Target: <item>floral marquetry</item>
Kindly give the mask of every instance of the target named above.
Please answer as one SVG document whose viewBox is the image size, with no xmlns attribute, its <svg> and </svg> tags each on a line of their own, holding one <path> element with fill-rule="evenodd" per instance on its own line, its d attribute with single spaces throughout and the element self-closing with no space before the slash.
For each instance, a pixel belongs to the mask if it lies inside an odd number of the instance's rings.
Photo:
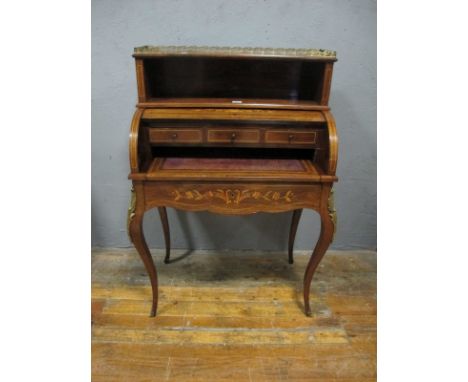
<svg viewBox="0 0 468 382">
<path fill-rule="evenodd" d="M 150 278 L 152 290 L 151 317 L 156 315 L 158 303 L 158 282 L 156 268 L 144 236 L 143 215 L 154 208 L 159 210 L 166 247 L 165 263 L 170 264 L 170 235 L 166 207 L 193 212 L 204 211 L 226 215 L 293 212 L 288 244 L 289 264 L 293 263 L 294 241 L 302 209 L 312 209 L 320 215 L 322 230 L 305 272 L 303 285 L 304 313 L 311 315 L 309 299 L 312 278 L 333 237 L 336 226 L 336 215 L 331 189 L 337 178 L 338 141 L 334 119 L 330 111 L 329 101 L 333 68 L 336 58 L 335 51 L 319 49 L 246 48 L 238 47 L 142 46 L 134 50 L 138 96 L 137 108 L 130 129 L 130 178 L 133 186 L 130 206 L 127 212 L 130 239 L 141 257 Z"/>
<path fill-rule="evenodd" d="M 215 198 L 223 201 L 227 204 L 239 204 L 243 201 L 248 199 L 270 201 L 280 201 L 291 202 L 294 197 L 294 193 L 290 190 L 285 192 L 271 191 L 263 192 L 259 191 L 232 189 L 221 189 L 209 190 L 201 192 L 195 189 L 191 190 L 182 191 L 176 190 L 173 193 L 175 202 L 184 199 L 197 201 L 210 200 Z"/>
</svg>

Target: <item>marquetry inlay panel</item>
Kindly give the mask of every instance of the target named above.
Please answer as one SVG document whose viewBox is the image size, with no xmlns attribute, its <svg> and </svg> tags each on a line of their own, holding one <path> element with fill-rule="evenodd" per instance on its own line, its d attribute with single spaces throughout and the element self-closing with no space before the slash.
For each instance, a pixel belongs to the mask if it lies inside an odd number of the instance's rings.
<svg viewBox="0 0 468 382">
<path fill-rule="evenodd" d="M 279 212 L 299 208 L 312 208 L 317 209 L 319 205 L 321 185 L 284 185 L 236 184 L 235 186 L 227 184 L 186 184 L 176 185 L 167 183 L 145 184 L 145 192 L 147 196 L 146 209 L 162 205 L 196 211 L 203 210 L 228 214 L 254 213 L 260 211 Z"/>
</svg>

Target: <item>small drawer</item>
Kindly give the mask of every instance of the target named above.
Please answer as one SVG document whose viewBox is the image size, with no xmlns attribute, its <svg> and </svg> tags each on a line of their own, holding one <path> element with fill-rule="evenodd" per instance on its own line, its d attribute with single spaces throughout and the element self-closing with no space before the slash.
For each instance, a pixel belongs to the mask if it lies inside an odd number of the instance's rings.
<svg viewBox="0 0 468 382">
<path fill-rule="evenodd" d="M 162 128 L 150 128 L 149 131 L 150 142 L 157 144 L 184 143 L 202 143 L 202 129 L 184 129 Z"/>
<path fill-rule="evenodd" d="M 303 145 L 310 145 L 316 143 L 316 131 L 306 131 L 284 130 L 269 130 L 265 132 L 265 143 L 270 144 L 280 144 Z"/>
<path fill-rule="evenodd" d="M 210 143 L 233 143 L 231 144 L 240 143 L 258 143 L 260 140 L 260 131 L 257 129 L 209 129 L 207 135 L 207 141 Z"/>
</svg>

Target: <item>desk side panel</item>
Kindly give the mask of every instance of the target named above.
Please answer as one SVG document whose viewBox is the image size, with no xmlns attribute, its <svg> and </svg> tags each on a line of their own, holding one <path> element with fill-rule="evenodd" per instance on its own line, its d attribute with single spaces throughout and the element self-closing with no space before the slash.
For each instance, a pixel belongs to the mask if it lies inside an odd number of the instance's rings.
<svg viewBox="0 0 468 382">
<path fill-rule="evenodd" d="M 130 129 L 129 142 L 129 157 L 131 174 L 134 174 L 146 171 L 152 159 L 151 149 L 149 141 L 148 129 L 144 126 L 141 125 L 141 120 L 143 113 L 143 109 L 137 109 L 133 117 Z"/>
</svg>

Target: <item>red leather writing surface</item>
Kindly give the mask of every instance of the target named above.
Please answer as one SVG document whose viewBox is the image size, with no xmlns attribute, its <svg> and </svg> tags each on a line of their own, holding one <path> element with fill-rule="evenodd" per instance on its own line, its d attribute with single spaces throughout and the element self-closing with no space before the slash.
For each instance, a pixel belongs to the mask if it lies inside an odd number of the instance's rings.
<svg viewBox="0 0 468 382">
<path fill-rule="evenodd" d="M 255 159 L 233 158 L 166 158 L 162 166 L 163 170 L 219 170 L 254 171 L 295 171 L 304 172 L 305 170 L 300 160 L 292 159 Z"/>
</svg>

